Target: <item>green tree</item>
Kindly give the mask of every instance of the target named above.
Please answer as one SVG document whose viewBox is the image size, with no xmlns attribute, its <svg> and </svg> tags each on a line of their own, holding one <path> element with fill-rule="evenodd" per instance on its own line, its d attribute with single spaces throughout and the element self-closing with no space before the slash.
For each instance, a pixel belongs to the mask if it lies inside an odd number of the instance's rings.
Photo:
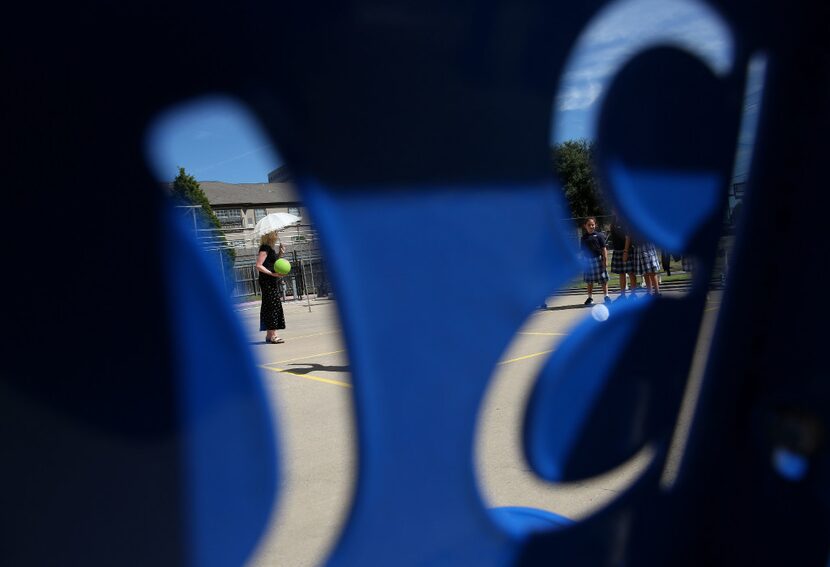
<svg viewBox="0 0 830 567">
<path fill-rule="evenodd" d="M 213 211 L 207 198 L 203 191 L 202 191 L 198 182 L 193 176 L 186 173 L 184 167 L 179 167 L 179 172 L 173 181 L 172 186 L 173 196 L 188 205 L 200 205 L 203 216 L 210 226 L 217 229 L 221 227 L 221 224 Z"/>
<path fill-rule="evenodd" d="M 583 139 L 578 140 L 569 140 L 553 146 L 552 151 L 552 158 L 555 172 L 562 184 L 566 200 L 573 217 L 602 216 L 608 214 L 608 207 L 605 201 L 595 173 L 594 160 L 595 152 L 594 143 Z"/>
<path fill-rule="evenodd" d="M 199 183 L 193 176 L 186 173 L 184 167 L 179 167 L 179 173 L 173 181 L 171 188 L 174 198 L 188 205 L 201 205 L 196 214 L 198 229 L 212 229 L 209 234 L 219 237 L 210 239 L 212 243 L 227 247 L 227 240 L 221 232 L 221 223 L 211 207 L 207 197 L 200 187 Z M 231 248 L 224 248 L 223 252 L 226 277 L 233 273 L 232 267 L 236 257 L 236 252 Z"/>
</svg>

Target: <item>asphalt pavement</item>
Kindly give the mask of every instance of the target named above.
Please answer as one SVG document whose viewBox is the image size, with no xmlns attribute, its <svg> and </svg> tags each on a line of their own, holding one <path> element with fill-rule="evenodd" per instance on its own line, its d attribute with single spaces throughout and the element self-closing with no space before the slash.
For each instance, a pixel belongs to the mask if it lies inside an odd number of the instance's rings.
<svg viewBox="0 0 830 567">
<path fill-rule="evenodd" d="M 256 359 L 278 423 L 283 483 L 271 522 L 259 546 L 249 562 L 250 567 L 272 565 L 304 567 L 323 564 L 343 526 L 350 505 L 355 479 L 356 445 L 349 360 L 343 344 L 335 299 L 284 302 L 287 329 L 279 333 L 287 341 L 283 344 L 264 344 L 264 334 L 258 331 L 259 303 L 238 305 L 236 309 Z M 585 295 L 559 294 L 546 300 L 547 308 L 532 312 L 499 363 L 482 406 L 475 451 L 475 464 L 485 506 L 527 506 L 549 510 L 572 519 L 584 518 L 608 503 L 636 477 L 651 456 L 645 451 L 621 467 L 586 482 L 556 485 L 542 481 L 531 472 L 520 451 L 520 427 L 526 397 L 541 366 L 571 330 L 590 310 L 581 307 Z M 717 311 L 720 291 L 710 293 L 690 384 L 699 378 Z M 681 420 L 687 423 L 691 412 L 687 409 Z M 689 391 L 689 404 L 694 403 L 694 391 Z M 683 291 L 666 291 L 667 298 Z M 682 445 L 682 423 L 679 430 Z"/>
</svg>

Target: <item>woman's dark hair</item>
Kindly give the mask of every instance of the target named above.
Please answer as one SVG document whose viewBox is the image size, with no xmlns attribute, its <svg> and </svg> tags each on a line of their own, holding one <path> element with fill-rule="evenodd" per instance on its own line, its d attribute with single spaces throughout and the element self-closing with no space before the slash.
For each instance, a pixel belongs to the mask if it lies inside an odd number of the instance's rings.
<svg viewBox="0 0 830 567">
<path fill-rule="evenodd" d="M 580 226 L 583 235 L 587 234 L 587 229 L 586 231 L 585 226 L 589 220 L 594 220 L 595 224 L 597 224 L 597 220 L 595 216 L 584 217 L 583 221 Z"/>
</svg>

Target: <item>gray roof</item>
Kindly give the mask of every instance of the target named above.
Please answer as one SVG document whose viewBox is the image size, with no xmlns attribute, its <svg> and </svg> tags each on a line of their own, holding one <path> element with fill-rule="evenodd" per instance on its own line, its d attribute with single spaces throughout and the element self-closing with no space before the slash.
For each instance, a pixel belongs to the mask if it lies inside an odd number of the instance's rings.
<svg viewBox="0 0 830 567">
<path fill-rule="evenodd" d="M 207 197 L 212 207 L 221 206 L 266 205 L 275 205 L 284 206 L 289 204 L 294 205 L 301 203 L 293 185 L 288 183 L 244 183 L 238 184 L 213 181 L 199 181 L 200 187 Z"/>
</svg>

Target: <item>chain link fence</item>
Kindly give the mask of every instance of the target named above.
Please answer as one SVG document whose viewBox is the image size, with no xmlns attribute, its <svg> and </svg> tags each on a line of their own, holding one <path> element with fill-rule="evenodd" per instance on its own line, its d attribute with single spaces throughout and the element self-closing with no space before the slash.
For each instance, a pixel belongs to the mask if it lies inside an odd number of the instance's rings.
<svg viewBox="0 0 830 567">
<path fill-rule="evenodd" d="M 334 294 L 316 233 L 310 225 L 300 224 L 289 228 L 280 233 L 281 242 L 286 246 L 285 258 L 292 264 L 292 271 L 281 280 L 282 296 L 285 301 L 333 298 Z M 222 272 L 224 285 L 229 296 L 236 301 L 255 300 L 260 296 L 259 275 L 255 268 L 259 244 L 248 241 L 244 247 L 234 247 L 236 258 L 232 266 L 227 265 L 226 247 L 205 247 L 206 253 L 216 261 L 217 268 Z M 668 288 L 682 288 L 690 286 L 694 267 L 690 258 L 657 249 L 661 264 L 660 283 Z M 724 285 L 728 272 L 733 236 L 724 236 L 721 240 L 711 282 L 712 288 Z M 585 219 L 574 218 L 567 221 L 572 224 L 568 231 L 574 252 L 578 254 L 582 232 L 581 225 Z M 581 273 L 576 273 L 571 281 L 556 293 L 581 293 L 585 287 Z M 612 216 L 597 216 L 598 229 L 607 233 Z M 612 291 L 617 285 L 617 275 L 609 273 Z M 612 252 L 609 246 L 609 264 Z"/>
<path fill-rule="evenodd" d="M 299 224 L 288 228 L 280 233 L 280 240 L 285 246 L 286 250 L 284 256 L 292 265 L 291 272 L 280 280 L 284 300 L 300 300 L 310 298 L 331 298 L 333 293 L 323 257 L 319 247 L 319 240 L 311 226 Z M 252 243 L 249 247 L 236 248 L 237 257 L 233 267 L 231 281 L 226 281 L 226 288 L 232 299 L 256 298 L 261 295 L 259 283 L 259 274 L 255 267 L 258 250 L 258 242 L 255 247 Z"/>
</svg>

